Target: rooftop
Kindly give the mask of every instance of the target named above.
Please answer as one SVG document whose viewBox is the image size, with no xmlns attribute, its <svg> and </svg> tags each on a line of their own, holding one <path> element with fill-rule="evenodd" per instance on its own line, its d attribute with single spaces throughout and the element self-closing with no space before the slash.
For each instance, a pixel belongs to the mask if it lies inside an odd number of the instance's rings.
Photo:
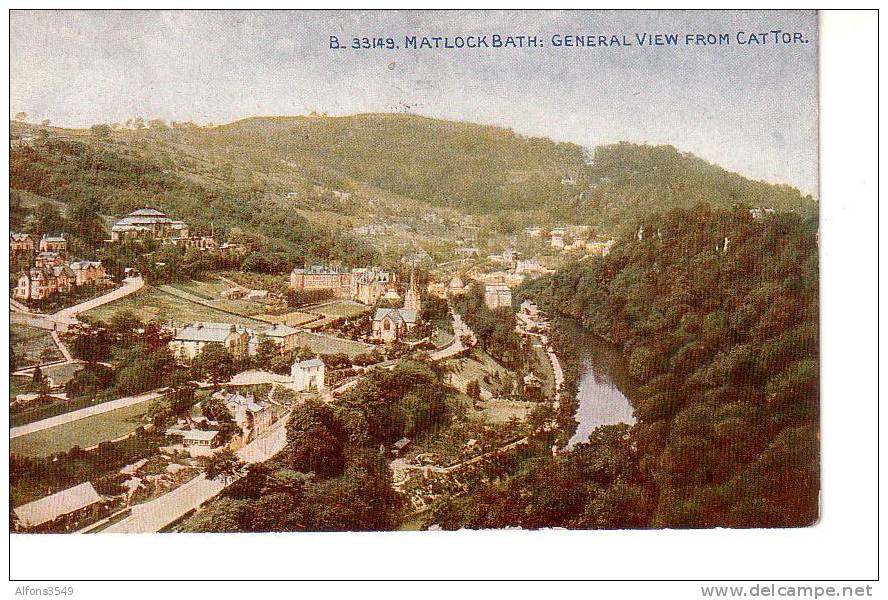
<svg viewBox="0 0 888 600">
<path fill-rule="evenodd" d="M 378 308 L 375 313 L 374 317 L 374 321 L 380 321 L 387 316 L 396 322 L 403 321 L 407 323 L 416 323 L 417 319 L 417 314 L 415 310 L 392 308 Z"/>
<path fill-rule="evenodd" d="M 210 430 L 201 430 L 197 429 L 189 430 L 183 430 L 175 428 L 171 428 L 165 432 L 169 435 L 181 435 L 185 439 L 206 441 L 211 440 L 217 436 L 220 431 Z"/>
<path fill-rule="evenodd" d="M 159 216 L 163 217 L 167 215 L 161 211 L 151 207 L 143 207 L 143 208 L 135 210 L 129 214 L 132 216 Z"/>
<path fill-rule="evenodd" d="M 308 359 L 296 363 L 296 367 L 297 366 L 305 368 L 325 366 L 323 362 L 320 358 L 316 358 Z"/>
<path fill-rule="evenodd" d="M 261 331 L 260 334 L 270 337 L 285 337 L 299 333 L 299 330 L 284 324 L 273 324 Z"/>
<path fill-rule="evenodd" d="M 309 266 L 299 267 L 294 268 L 292 272 L 298 274 L 351 274 L 350 270 L 322 265 L 313 265 Z"/>
<path fill-rule="evenodd" d="M 224 342 L 232 332 L 249 332 L 245 328 L 229 323 L 197 322 L 183 328 L 176 336 L 174 340 L 185 341 Z"/>
<path fill-rule="evenodd" d="M 67 514 L 101 501 L 101 497 L 89 481 L 15 508 L 14 512 L 24 526 L 31 527 L 36 526 L 53 520 L 62 515 Z"/>
</svg>

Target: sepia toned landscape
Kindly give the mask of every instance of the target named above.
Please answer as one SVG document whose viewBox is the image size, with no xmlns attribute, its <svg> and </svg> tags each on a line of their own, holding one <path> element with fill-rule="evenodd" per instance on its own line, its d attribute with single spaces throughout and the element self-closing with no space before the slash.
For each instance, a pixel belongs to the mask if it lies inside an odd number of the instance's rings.
<svg viewBox="0 0 888 600">
<path fill-rule="evenodd" d="M 528 134 L 507 127 L 400 110 L 331 114 L 321 108 L 294 116 L 251 116 L 220 123 L 139 116 L 74 128 L 20 110 L 10 119 L 10 528 L 17 533 L 291 532 L 552 528 L 590 529 L 806 527 L 819 518 L 819 207 L 817 198 L 793 185 L 742 175 L 670 144 L 618 141 L 593 145 Z"/>
</svg>

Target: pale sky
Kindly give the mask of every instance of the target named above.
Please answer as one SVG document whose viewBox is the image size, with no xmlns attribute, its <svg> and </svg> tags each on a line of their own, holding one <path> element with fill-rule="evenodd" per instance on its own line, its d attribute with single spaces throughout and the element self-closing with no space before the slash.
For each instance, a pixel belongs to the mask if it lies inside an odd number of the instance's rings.
<svg viewBox="0 0 888 600">
<path fill-rule="evenodd" d="M 83 127 L 102 122 L 122 122 L 135 116 L 220 124 L 251 116 L 308 114 L 312 109 L 332 115 L 406 111 L 428 116 L 507 126 L 520 133 L 590 146 L 621 141 L 672 145 L 751 178 L 789 184 L 817 197 L 817 20 L 813 12 L 432 12 L 307 12 L 13 11 L 10 18 L 11 114 L 24 110 L 32 122 L 48 118 L 54 125 Z M 519 49 L 404 50 L 404 35 L 447 36 L 538 35 L 544 47 Z M 656 47 L 553 48 L 552 34 L 623 35 L 635 43 L 635 33 L 679 33 L 679 45 Z M 737 33 L 778 30 L 801 33 L 807 44 L 737 45 Z M 345 42 L 355 36 L 394 37 L 401 50 L 330 50 L 330 34 Z M 720 46 L 685 45 L 685 33 L 728 33 L 731 43 Z"/>
</svg>

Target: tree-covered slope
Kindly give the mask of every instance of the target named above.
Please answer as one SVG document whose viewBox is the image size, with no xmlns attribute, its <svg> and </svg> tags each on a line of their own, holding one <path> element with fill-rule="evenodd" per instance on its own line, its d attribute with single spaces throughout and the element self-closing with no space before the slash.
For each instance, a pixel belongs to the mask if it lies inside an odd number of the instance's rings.
<svg viewBox="0 0 888 600">
<path fill-rule="evenodd" d="M 267 201 L 250 189 L 250 176 L 224 175 L 209 162 L 196 158 L 195 154 L 154 139 L 112 136 L 106 139 L 68 135 L 49 137 L 34 144 L 14 146 L 10 152 L 11 205 L 15 206 L 20 191 L 63 202 L 71 206 L 87 204 L 97 213 L 122 216 L 139 207 L 153 206 L 187 222 L 196 230 L 208 233 L 211 227 L 224 232 L 235 232 L 261 239 L 266 250 L 285 252 L 295 260 L 337 260 L 362 262 L 372 256 L 372 252 L 357 240 L 333 228 L 318 227 L 286 207 Z"/>
<path fill-rule="evenodd" d="M 538 220 L 589 223 L 614 231 L 644 215 L 706 202 L 715 207 L 760 206 L 809 215 L 817 211 L 817 202 L 788 186 L 752 181 L 669 146 L 649 146 L 624 143 L 596 148 L 591 154 L 574 144 L 522 136 L 504 128 L 401 114 L 365 114 L 343 117 L 255 117 L 216 127 L 155 123 L 151 128 L 102 130 L 67 130 L 12 123 L 13 136 L 38 136 L 36 144 L 13 148 L 12 187 L 59 199 L 78 194 L 96 196 L 113 215 L 156 195 L 177 208 L 183 216 L 204 211 L 194 203 L 215 203 L 217 197 L 248 204 L 251 214 L 269 204 L 287 210 L 285 194 L 293 190 L 303 195 L 314 188 L 349 190 L 361 187 L 439 208 L 454 208 L 464 213 L 486 214 L 512 210 L 518 221 Z M 59 148 L 45 148 L 39 137 L 41 129 Z M 328 210 L 353 211 L 358 204 L 355 199 L 345 207 L 331 204 Z"/>
<path fill-rule="evenodd" d="M 187 142 L 216 149 L 235 148 L 268 169 L 292 168 L 320 181 L 359 181 L 437 206 L 455 208 L 472 213 L 484 213 L 497 210 L 523 210 L 539 208 L 540 203 L 566 202 L 575 191 L 561 184 L 562 177 L 583 169 L 583 149 L 573 144 L 557 144 L 547 139 L 524 137 L 502 128 L 397 114 L 368 114 L 346 117 L 315 118 L 309 117 L 252 118 L 209 130 L 191 130 L 185 136 Z"/>
<path fill-rule="evenodd" d="M 441 508 L 434 517 L 448 527 L 555 526 L 582 527 L 786 527 L 811 525 L 817 518 L 819 486 L 819 422 L 818 256 L 815 221 L 784 213 L 754 221 L 746 210 L 713 211 L 703 205 L 692 211 L 677 210 L 643 219 L 638 234 L 625 237 L 608 257 L 580 262 L 526 285 L 517 298 L 532 297 L 553 315 L 574 319 L 622 347 L 639 390 L 635 400 L 636 425 L 630 430 L 609 429 L 595 434 L 590 445 L 528 464 L 515 475 Z M 553 512 L 546 505 L 574 480 L 573 499 Z"/>
<path fill-rule="evenodd" d="M 700 203 L 706 203 L 713 207 L 730 208 L 737 206 L 773 208 L 778 211 L 794 211 L 806 217 L 817 213 L 817 202 L 810 196 L 802 196 L 798 190 L 787 185 L 777 185 L 751 180 L 707 162 L 689 153 L 682 153 L 672 146 L 664 145 L 656 146 L 620 143 L 596 148 L 589 162 L 586 174 L 588 189 L 572 203 L 571 209 L 578 214 L 593 215 L 596 222 L 616 229 L 654 212 L 663 212 L 675 208 L 689 209 Z"/>
</svg>

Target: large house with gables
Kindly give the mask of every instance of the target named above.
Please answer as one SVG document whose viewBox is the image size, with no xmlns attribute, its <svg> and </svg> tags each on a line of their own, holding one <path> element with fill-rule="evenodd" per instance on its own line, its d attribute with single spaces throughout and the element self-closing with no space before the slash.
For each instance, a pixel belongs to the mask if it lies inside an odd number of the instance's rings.
<svg viewBox="0 0 888 600">
<path fill-rule="evenodd" d="M 64 263 L 57 253 L 41 253 L 54 255 L 53 260 L 41 261 L 38 265 L 25 270 L 20 273 L 13 289 L 13 297 L 18 300 L 27 301 L 38 301 L 46 299 L 58 293 L 65 293 L 70 291 L 74 288 L 86 285 L 95 285 L 105 281 L 107 276 L 101 261 L 76 261 L 69 263 Z"/>
</svg>

